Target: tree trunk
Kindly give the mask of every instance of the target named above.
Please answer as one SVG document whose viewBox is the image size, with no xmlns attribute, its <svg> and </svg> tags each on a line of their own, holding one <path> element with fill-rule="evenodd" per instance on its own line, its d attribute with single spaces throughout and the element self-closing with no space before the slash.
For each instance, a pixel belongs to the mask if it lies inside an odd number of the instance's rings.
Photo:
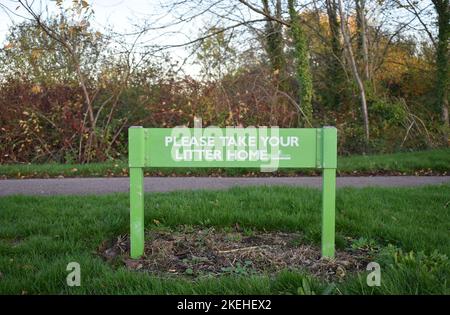
<svg viewBox="0 0 450 315">
<path fill-rule="evenodd" d="M 345 16 L 343 10 L 342 0 L 339 0 L 339 10 L 341 22 L 341 31 L 344 38 L 344 45 L 346 49 L 348 58 L 350 63 L 353 75 L 358 87 L 360 96 L 361 108 L 363 119 L 365 132 L 365 136 L 366 144 L 369 140 L 369 126 L 368 113 L 366 99 L 366 95 L 364 85 L 359 74 L 351 44 L 350 36 L 349 34 Z"/>
<path fill-rule="evenodd" d="M 438 20 L 438 40 L 436 52 L 436 94 L 438 98 L 438 108 L 440 109 L 443 126 L 443 138 L 444 144 L 448 146 L 449 144 L 448 138 L 450 130 L 449 125 L 449 103 L 448 99 L 449 79 L 450 74 L 449 67 L 450 66 L 449 59 L 449 49 L 450 23 L 450 11 L 449 0 L 433 0 Z"/>
<path fill-rule="evenodd" d="M 283 52 L 284 48 L 283 45 L 282 28 L 281 24 L 268 18 L 266 24 L 265 40 L 266 46 L 266 51 L 268 55 L 269 59 L 271 63 L 272 69 L 276 77 L 282 77 L 282 72 L 284 71 L 285 57 Z M 264 13 L 271 16 L 271 11 L 269 5 L 269 0 L 262 0 Z M 281 0 L 277 0 L 275 11 L 275 16 L 279 18 L 281 17 Z"/>
<path fill-rule="evenodd" d="M 292 35 L 295 52 L 294 60 L 296 68 L 296 78 L 298 82 L 299 88 L 298 98 L 301 109 L 305 116 L 305 120 L 311 122 L 312 120 L 312 96 L 313 92 L 312 79 L 309 62 L 309 50 L 307 40 L 301 25 L 299 17 L 295 7 L 294 0 L 288 0 L 288 6 L 291 23 L 291 26 L 290 30 Z"/>
<path fill-rule="evenodd" d="M 363 71 L 363 80 L 366 81 L 370 80 L 369 56 L 368 47 L 367 30 L 367 26 L 365 11 L 365 0 L 355 0 L 356 8 L 357 22 L 358 38 L 358 42 L 359 54 L 362 60 L 363 66 L 362 65 Z"/>
<path fill-rule="evenodd" d="M 328 86 L 332 105 L 335 109 L 341 102 L 342 98 L 340 86 L 345 79 L 341 63 L 342 57 L 342 51 L 340 33 L 340 25 L 339 25 L 336 0 L 326 0 L 326 6 L 329 26 L 331 38 L 330 43 L 332 55 L 328 68 L 328 72 L 331 80 L 328 80 Z"/>
</svg>

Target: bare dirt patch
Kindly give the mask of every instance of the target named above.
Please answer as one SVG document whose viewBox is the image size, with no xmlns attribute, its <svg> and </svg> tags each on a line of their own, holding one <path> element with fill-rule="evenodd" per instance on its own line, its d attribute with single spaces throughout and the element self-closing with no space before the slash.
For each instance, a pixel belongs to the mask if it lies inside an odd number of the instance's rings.
<svg viewBox="0 0 450 315">
<path fill-rule="evenodd" d="M 104 244 L 100 247 L 100 253 L 107 260 L 122 263 L 131 270 L 139 270 L 161 275 L 179 275 L 192 277 L 228 275 L 248 275 L 266 273 L 275 273 L 282 270 L 306 270 L 311 274 L 325 280 L 339 281 L 343 279 L 349 274 L 363 270 L 370 260 L 370 252 L 362 250 L 355 250 L 337 251 L 335 259 L 321 258 L 320 248 L 316 246 L 305 245 L 301 235 L 296 233 L 268 232 L 230 232 L 218 231 L 213 228 L 207 229 L 185 229 L 177 231 L 148 231 L 146 235 L 145 254 L 141 259 L 133 260 L 129 258 L 129 240 L 128 235 L 120 236 L 108 246 Z"/>
</svg>

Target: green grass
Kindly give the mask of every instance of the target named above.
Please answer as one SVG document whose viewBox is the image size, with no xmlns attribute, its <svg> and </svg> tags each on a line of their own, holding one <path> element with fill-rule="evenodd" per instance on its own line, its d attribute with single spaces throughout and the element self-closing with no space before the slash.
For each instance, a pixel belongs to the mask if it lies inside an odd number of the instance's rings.
<svg viewBox="0 0 450 315">
<path fill-rule="evenodd" d="M 402 175 L 413 175 L 446 174 L 450 173 L 450 149 L 435 150 L 392 154 L 359 156 L 338 157 L 338 174 L 343 175 L 387 174 Z M 113 161 L 111 162 L 82 164 L 8 164 L 0 165 L 0 178 L 59 177 L 57 176 L 72 177 L 120 176 L 128 176 L 127 161 Z M 175 169 L 166 168 L 162 169 L 146 169 L 147 176 L 208 176 L 212 175 L 229 176 L 261 176 L 282 175 L 286 176 L 303 175 L 315 175 L 318 171 L 308 170 L 299 170 L 287 169 L 281 170 L 276 173 L 262 173 L 257 169 L 235 169 L 181 168 Z"/>
<path fill-rule="evenodd" d="M 420 151 L 414 152 L 389 154 L 345 157 L 338 159 L 338 167 L 341 172 L 347 172 L 358 171 L 363 173 L 368 172 L 396 172 L 410 174 L 421 173 L 425 173 L 428 171 L 433 171 L 439 173 L 450 173 L 450 149 L 441 149 L 439 150 Z"/>
<path fill-rule="evenodd" d="M 232 276 L 194 280 L 182 278 L 163 278 L 136 271 L 130 271 L 120 265 L 113 266 L 103 261 L 95 252 L 102 242 L 128 232 L 128 196 L 124 194 L 97 196 L 53 196 L 49 197 L 11 196 L 0 198 L 0 293 L 27 294 L 55 293 L 60 294 L 177 294 L 268 294 L 303 293 L 308 286 L 313 293 L 352 294 L 424 294 L 437 293 L 450 294 L 450 205 L 450 184 L 415 188 L 391 188 L 339 189 L 337 193 L 337 247 L 341 249 L 366 244 L 376 244 L 382 249 L 374 259 L 381 264 L 382 278 L 381 287 L 369 288 L 365 281 L 366 273 L 351 276 L 343 283 L 330 284 L 310 276 L 304 272 L 283 272 L 278 274 L 240 277 Z M 286 187 L 249 187 L 216 192 L 210 191 L 159 193 L 145 195 L 146 229 L 173 228 L 181 225 L 212 226 L 219 228 L 233 227 L 237 222 L 241 227 L 256 230 L 300 231 L 304 237 L 302 242 L 320 245 L 320 190 Z M 66 265 L 73 260 L 81 264 L 81 287 L 71 287 L 65 285 Z"/>
</svg>

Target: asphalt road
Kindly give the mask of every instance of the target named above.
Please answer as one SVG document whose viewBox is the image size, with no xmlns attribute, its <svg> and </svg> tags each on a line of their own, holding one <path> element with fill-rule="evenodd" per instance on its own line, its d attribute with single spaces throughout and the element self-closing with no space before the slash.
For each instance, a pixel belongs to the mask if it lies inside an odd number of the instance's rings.
<svg viewBox="0 0 450 315">
<path fill-rule="evenodd" d="M 129 191 L 129 177 L 119 178 L 74 178 L 52 179 L 34 179 L 0 180 L 0 196 L 20 194 L 27 195 L 73 195 L 104 194 Z M 212 189 L 212 190 L 223 189 L 236 186 L 279 185 L 299 186 L 321 188 L 321 177 L 266 177 L 258 178 L 226 177 L 222 178 L 212 177 L 146 177 L 144 182 L 145 192 L 165 192 L 179 190 Z M 389 187 L 414 186 L 450 183 L 450 176 L 378 176 L 374 177 L 337 177 L 337 187 L 343 187 L 347 186 L 354 187 L 380 186 Z"/>
</svg>

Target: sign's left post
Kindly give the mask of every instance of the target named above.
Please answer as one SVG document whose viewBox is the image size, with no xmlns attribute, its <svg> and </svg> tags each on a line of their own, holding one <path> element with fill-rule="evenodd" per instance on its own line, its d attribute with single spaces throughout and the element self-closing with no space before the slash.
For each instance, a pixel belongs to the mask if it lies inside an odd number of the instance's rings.
<svg viewBox="0 0 450 315">
<path fill-rule="evenodd" d="M 129 127 L 128 133 L 129 149 L 129 165 L 130 187 L 130 254 L 132 258 L 138 258 L 142 256 L 144 252 L 144 197 L 143 168 L 145 165 L 145 129 L 138 126 Z"/>
</svg>

